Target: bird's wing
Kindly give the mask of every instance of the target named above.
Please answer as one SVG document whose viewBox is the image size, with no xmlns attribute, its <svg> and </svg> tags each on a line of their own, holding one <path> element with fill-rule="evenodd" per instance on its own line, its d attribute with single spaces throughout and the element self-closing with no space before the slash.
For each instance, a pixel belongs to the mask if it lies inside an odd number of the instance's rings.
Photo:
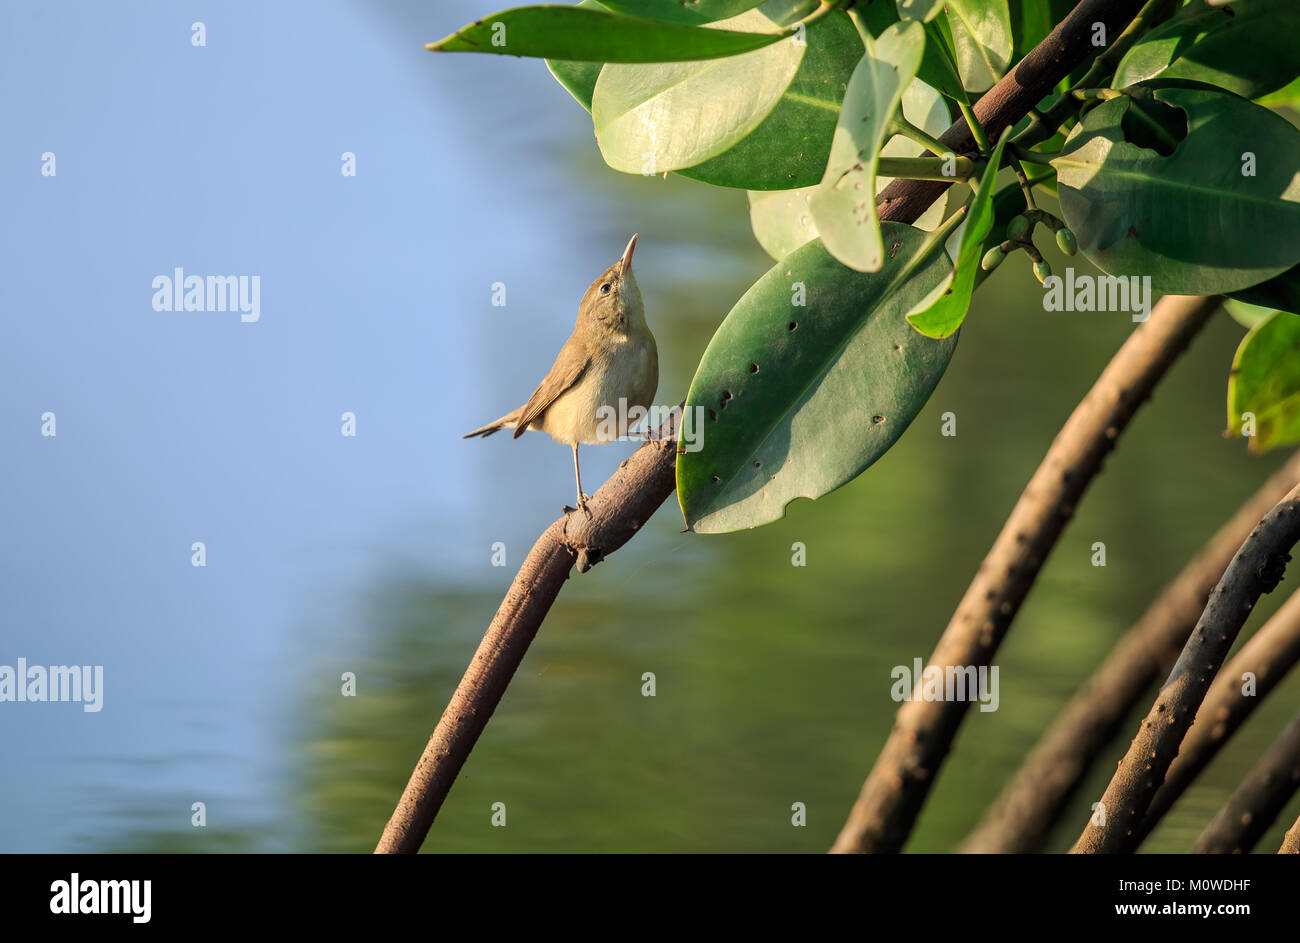
<svg viewBox="0 0 1300 943">
<path fill-rule="evenodd" d="M 591 359 L 585 345 L 571 337 L 565 344 L 548 374 L 538 386 L 522 409 L 515 426 L 513 438 L 517 438 L 562 394 L 576 383 L 587 368 Z"/>
</svg>

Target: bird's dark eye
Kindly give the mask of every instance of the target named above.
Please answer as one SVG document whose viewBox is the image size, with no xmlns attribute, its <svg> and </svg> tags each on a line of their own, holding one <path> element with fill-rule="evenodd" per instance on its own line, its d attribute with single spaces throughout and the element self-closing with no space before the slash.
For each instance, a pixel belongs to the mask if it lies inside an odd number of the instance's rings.
<svg viewBox="0 0 1300 943">
<path fill-rule="evenodd" d="M 608 294 L 612 286 L 608 283 L 601 284 L 600 290 L 601 294 Z"/>
</svg>

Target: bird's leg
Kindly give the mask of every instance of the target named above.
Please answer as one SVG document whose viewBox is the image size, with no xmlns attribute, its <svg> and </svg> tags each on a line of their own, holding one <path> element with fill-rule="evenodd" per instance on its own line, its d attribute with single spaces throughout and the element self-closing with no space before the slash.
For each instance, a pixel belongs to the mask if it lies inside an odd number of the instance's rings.
<svg viewBox="0 0 1300 943">
<path fill-rule="evenodd" d="M 586 515 L 590 519 L 592 514 L 587 505 L 589 498 L 582 489 L 578 453 L 578 446 L 576 442 L 572 444 L 574 460 L 575 477 L 577 486 L 577 502 L 578 506 Z"/>
</svg>

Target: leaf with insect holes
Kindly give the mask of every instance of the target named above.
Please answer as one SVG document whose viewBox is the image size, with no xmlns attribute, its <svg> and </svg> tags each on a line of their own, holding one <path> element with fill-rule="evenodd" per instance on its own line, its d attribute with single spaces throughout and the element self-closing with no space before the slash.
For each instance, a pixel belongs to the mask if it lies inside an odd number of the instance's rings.
<svg viewBox="0 0 1300 943">
<path fill-rule="evenodd" d="M 1300 441 L 1300 318 L 1284 312 L 1276 312 L 1255 325 L 1241 342 L 1233 361 L 1228 390 L 1228 425 L 1230 435 L 1243 435 L 1248 419 L 1253 416 L 1255 434 L 1249 437 L 1250 452 L 1260 453 L 1281 445 Z"/>
<path fill-rule="evenodd" d="M 994 148 L 971 203 L 962 230 L 954 272 L 906 317 L 914 328 L 929 337 L 940 338 L 951 336 L 959 329 L 969 308 L 986 239 L 994 224 L 993 194 L 1003 149 L 1010 135 L 1010 127 L 1004 131 Z"/>
<path fill-rule="evenodd" d="M 813 219 L 826 250 L 842 263 L 860 272 L 877 272 L 883 264 L 884 252 L 875 205 L 875 173 L 878 154 L 900 105 L 904 91 L 914 78 L 924 50 L 925 34 L 919 22 L 890 25 L 875 42 L 868 40 L 866 51 L 849 81 L 822 181 L 810 203 Z"/>
<path fill-rule="evenodd" d="M 708 345 L 687 395 L 685 442 L 698 435 L 700 450 L 679 452 L 677 466 L 678 497 L 687 525 L 699 533 L 727 532 L 775 521 L 795 497 L 817 498 L 854 478 L 889 449 L 916 416 L 945 372 L 957 339 L 932 340 L 911 329 L 903 314 L 945 278 L 952 265 L 936 241 L 941 237 L 889 221 L 882 226 L 889 246 L 882 271 L 867 275 L 842 266 L 816 240 L 798 249 L 766 273 L 736 304 Z"/>
</svg>

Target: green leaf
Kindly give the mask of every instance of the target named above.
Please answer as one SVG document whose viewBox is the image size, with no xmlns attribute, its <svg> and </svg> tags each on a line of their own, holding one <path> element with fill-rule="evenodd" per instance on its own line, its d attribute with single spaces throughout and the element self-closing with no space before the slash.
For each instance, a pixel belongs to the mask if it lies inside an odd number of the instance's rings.
<svg viewBox="0 0 1300 943">
<path fill-rule="evenodd" d="M 1064 20 L 1075 5 L 1074 0 L 1010 0 L 1009 9 L 1012 30 L 1014 55 L 1018 58 L 1022 58 L 1045 38 L 1057 24 Z"/>
<path fill-rule="evenodd" d="M 597 78 L 603 66 L 603 62 L 585 62 L 568 60 L 546 59 L 545 64 L 552 75 L 570 95 L 590 113 L 592 95 Z M 604 5 L 593 0 L 580 0 L 577 6 L 583 8 L 601 10 L 607 9 Z"/>
<path fill-rule="evenodd" d="M 974 92 L 984 92 L 999 80 L 1010 63 L 1013 39 L 1007 0 L 947 0 L 947 24 L 950 31 L 956 61 L 965 89 Z"/>
<path fill-rule="evenodd" d="M 748 202 L 753 230 L 759 243 L 769 255 L 778 260 L 818 236 L 809 205 L 817 186 L 792 190 L 768 191 L 749 190 Z M 909 84 L 902 97 L 902 114 L 915 126 L 936 138 L 949 127 L 951 118 L 943 99 L 934 89 L 918 79 Z M 925 153 L 925 149 L 900 135 L 896 135 L 888 140 L 880 152 L 881 157 L 914 157 Z M 933 230 L 942 220 L 948 196 L 947 191 L 912 224 L 917 228 L 928 231 Z M 892 178 L 876 176 L 877 194 L 892 182 Z"/>
<path fill-rule="evenodd" d="M 1293 107 L 1300 103 L 1300 78 L 1297 78 L 1282 88 L 1255 100 L 1261 105 L 1272 108 L 1288 106 Z"/>
<path fill-rule="evenodd" d="M 775 44 L 784 36 L 778 26 L 765 18 L 755 27 L 745 28 L 738 17 L 723 22 L 730 28 L 704 28 L 625 17 L 593 7 L 544 5 L 515 8 L 484 18 L 439 41 L 426 45 L 427 50 L 445 52 L 475 52 L 595 62 L 658 63 L 704 60 L 729 57 Z"/>
<path fill-rule="evenodd" d="M 880 271 L 884 260 L 884 249 L 875 208 L 875 169 L 878 155 L 901 103 L 903 92 L 914 78 L 923 53 L 925 36 L 922 26 L 913 22 L 891 26 L 875 41 L 868 40 L 866 52 L 852 74 L 843 103 L 822 182 L 811 201 L 812 215 L 825 248 L 840 262 L 862 272 Z"/>
<path fill-rule="evenodd" d="M 898 0 L 897 9 L 899 16 L 902 20 L 910 20 L 927 22 L 935 18 L 942 9 L 944 4 L 944 0 Z"/>
<path fill-rule="evenodd" d="M 1113 87 L 1120 88 L 1159 77 L 1188 79 L 1214 85 L 1247 98 L 1256 98 L 1281 88 L 1300 74 L 1300 59 L 1294 49 L 1300 30 L 1300 6 L 1292 0 L 1238 0 L 1230 6 L 1210 6 L 1202 0 L 1194 0 L 1169 21 L 1148 33 L 1123 57 L 1113 79 Z"/>
<path fill-rule="evenodd" d="M 857 476 L 893 444 L 919 412 L 948 365 L 956 340 L 928 340 L 908 327 L 902 314 L 944 278 L 951 266 L 934 237 L 900 223 L 883 224 L 891 248 L 882 272 L 868 276 L 839 265 L 817 240 L 797 250 L 762 277 L 738 302 L 710 342 L 688 393 L 686 415 L 691 422 L 699 406 L 703 424 L 687 431 L 700 436 L 700 451 L 678 453 L 677 489 L 686 524 L 698 532 L 718 534 L 777 520 L 795 497 L 817 498 Z"/>
<path fill-rule="evenodd" d="M 726 151 L 756 129 L 773 110 L 798 70 L 807 46 L 787 39 L 761 49 L 723 59 L 643 65 L 610 64 L 603 68 L 594 88 L 592 112 L 597 140 L 607 165 L 627 173 L 655 174 L 693 166 Z M 769 32 L 778 25 L 754 9 L 724 22 L 731 28 Z M 697 32 L 719 32 L 705 28 Z"/>
<path fill-rule="evenodd" d="M 1252 328 L 1273 315 L 1275 311 L 1269 308 L 1254 305 L 1228 298 L 1224 302 L 1224 308 L 1234 320 L 1248 329 Z"/>
<path fill-rule="evenodd" d="M 602 0 L 604 6 L 620 14 L 650 20 L 698 25 L 728 18 L 762 5 L 765 0 L 689 0 L 685 2 L 678 0 Z"/>
<path fill-rule="evenodd" d="M 996 144 L 971 203 L 963 228 L 954 271 L 936 291 L 922 301 L 907 317 L 914 328 L 929 337 L 944 338 L 953 335 L 960 327 L 968 311 L 986 239 L 994 224 L 993 197 L 997 174 L 1004 146 L 1010 135 L 1008 127 Z"/>
<path fill-rule="evenodd" d="M 863 43 L 844 12 L 835 11 L 806 28 L 807 51 L 786 91 L 761 124 L 719 156 L 680 171 L 681 175 L 713 185 L 754 190 L 781 190 L 815 185 L 823 174 L 843 96 L 852 70 L 863 54 Z"/>
<path fill-rule="evenodd" d="M 1234 357 L 1228 388 L 1228 419 L 1229 435 L 1247 435 L 1252 415 L 1255 427 L 1248 446 L 1251 452 L 1260 453 L 1280 445 L 1300 441 L 1300 319 L 1279 311 L 1253 327 L 1243 340 Z"/>
<path fill-rule="evenodd" d="M 1296 172 L 1296 154 L 1300 152 L 1300 132 L 1271 111 L 1230 94 L 1202 87 L 1155 88 L 1153 98 L 1183 112 L 1188 132 L 1168 157 L 1124 140 L 1123 119 L 1134 104 L 1126 95 L 1093 108 L 1071 133 L 1060 156 L 1051 162 L 1057 171 L 1061 209 L 1082 250 L 1099 268 L 1113 275 L 1150 275 L 1154 289 L 1162 293 L 1213 294 L 1241 289 L 1269 279 L 1300 261 L 1300 176 Z M 1244 175 L 1243 150 L 1255 155 L 1254 176 Z"/>
</svg>

